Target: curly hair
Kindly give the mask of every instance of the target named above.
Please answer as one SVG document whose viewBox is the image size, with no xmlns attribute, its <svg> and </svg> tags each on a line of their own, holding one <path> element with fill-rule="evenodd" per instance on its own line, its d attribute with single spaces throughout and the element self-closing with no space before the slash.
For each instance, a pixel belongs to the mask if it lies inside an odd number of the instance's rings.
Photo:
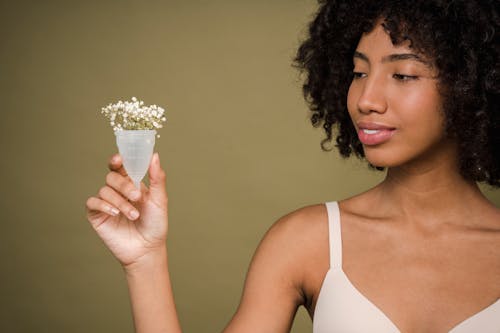
<svg viewBox="0 0 500 333">
<path fill-rule="evenodd" d="M 438 72 L 438 89 L 443 98 L 443 108 L 445 116 L 445 134 L 456 141 L 458 146 L 458 160 L 460 172 L 465 179 L 486 183 L 500 188 L 500 114 L 498 109 L 500 85 L 499 42 L 500 21 L 499 0 L 370 0 L 360 1 L 338 0 L 319 0 L 319 9 L 314 19 L 310 24 L 307 37 L 300 46 L 293 64 L 307 75 L 302 90 L 310 108 L 312 125 L 316 127 L 322 126 L 327 136 L 321 143 L 322 150 L 332 150 L 325 147 L 332 141 L 335 132 L 335 145 L 343 157 L 348 157 L 353 153 L 360 158 L 364 158 L 363 146 L 359 140 L 347 110 L 347 93 L 353 77 L 352 71 L 353 67 L 352 57 L 362 34 L 371 31 L 380 19 L 394 46 L 408 41 L 411 48 L 432 61 Z"/>
</svg>

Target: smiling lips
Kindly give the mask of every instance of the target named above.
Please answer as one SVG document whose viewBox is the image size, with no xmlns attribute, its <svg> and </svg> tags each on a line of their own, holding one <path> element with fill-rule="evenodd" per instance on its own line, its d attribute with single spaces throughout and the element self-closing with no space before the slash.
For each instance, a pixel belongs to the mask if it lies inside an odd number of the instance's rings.
<svg viewBox="0 0 500 333">
<path fill-rule="evenodd" d="M 375 145 L 383 143 L 389 140 L 395 132 L 395 128 L 390 127 L 385 125 L 374 123 L 364 122 L 360 122 L 356 125 L 358 125 L 358 136 L 361 142 L 365 145 Z"/>
</svg>

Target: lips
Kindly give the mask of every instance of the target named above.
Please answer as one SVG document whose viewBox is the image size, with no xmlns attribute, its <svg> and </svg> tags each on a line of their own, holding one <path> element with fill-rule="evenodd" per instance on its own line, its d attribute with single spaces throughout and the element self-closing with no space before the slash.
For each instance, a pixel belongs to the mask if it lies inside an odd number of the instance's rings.
<svg viewBox="0 0 500 333">
<path fill-rule="evenodd" d="M 365 145 L 377 145 L 385 142 L 389 140 L 393 135 L 396 129 L 393 127 L 388 126 L 383 124 L 370 122 L 357 122 L 358 128 L 358 136 L 361 142 Z"/>
</svg>

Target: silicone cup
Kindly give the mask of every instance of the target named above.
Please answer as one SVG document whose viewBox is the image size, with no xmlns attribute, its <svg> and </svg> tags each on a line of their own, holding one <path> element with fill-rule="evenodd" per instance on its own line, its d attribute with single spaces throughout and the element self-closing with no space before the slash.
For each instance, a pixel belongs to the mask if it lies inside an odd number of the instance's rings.
<svg viewBox="0 0 500 333">
<path fill-rule="evenodd" d="M 133 181 L 136 187 L 140 190 L 140 184 L 148 169 L 152 157 L 155 140 L 156 130 L 121 130 L 115 132 L 117 146 L 123 160 L 124 167 L 128 175 Z"/>
</svg>

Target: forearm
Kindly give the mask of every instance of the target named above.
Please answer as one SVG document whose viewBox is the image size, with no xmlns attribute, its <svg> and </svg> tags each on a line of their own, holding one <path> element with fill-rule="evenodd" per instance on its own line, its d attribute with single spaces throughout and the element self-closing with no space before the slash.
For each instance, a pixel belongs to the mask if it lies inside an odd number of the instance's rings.
<svg viewBox="0 0 500 333">
<path fill-rule="evenodd" d="M 180 333 L 181 330 L 176 311 L 168 268 L 168 258 L 166 249 L 162 249 L 147 257 L 140 263 L 125 269 L 131 301 L 135 327 L 137 333 Z"/>
</svg>

